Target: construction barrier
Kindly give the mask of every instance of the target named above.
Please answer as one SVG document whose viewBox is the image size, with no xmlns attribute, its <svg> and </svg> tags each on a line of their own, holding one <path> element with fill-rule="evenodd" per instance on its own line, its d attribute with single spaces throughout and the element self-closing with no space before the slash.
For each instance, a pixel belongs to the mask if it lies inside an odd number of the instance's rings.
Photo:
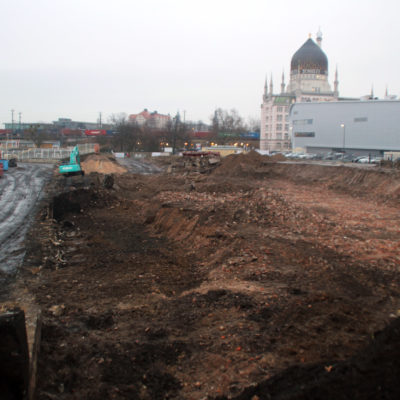
<svg viewBox="0 0 400 400">
<path fill-rule="evenodd" d="M 2 157 L 8 160 L 14 158 L 18 161 L 22 162 L 30 160 L 39 160 L 48 161 L 65 159 L 69 158 L 73 148 L 72 146 L 67 148 L 40 148 L 18 149 L 11 149 L 2 151 Z M 94 153 L 99 151 L 99 145 L 96 143 L 87 143 L 78 145 L 80 155 Z"/>
</svg>

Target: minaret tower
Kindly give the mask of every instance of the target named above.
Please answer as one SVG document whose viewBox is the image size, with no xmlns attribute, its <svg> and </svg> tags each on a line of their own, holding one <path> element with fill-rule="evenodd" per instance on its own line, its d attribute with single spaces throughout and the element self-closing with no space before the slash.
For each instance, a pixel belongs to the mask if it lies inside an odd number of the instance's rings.
<svg viewBox="0 0 400 400">
<path fill-rule="evenodd" d="M 271 72 L 270 85 L 270 96 L 274 95 L 273 94 L 273 79 L 272 74 Z"/>
<path fill-rule="evenodd" d="M 285 91 L 285 87 L 284 74 L 284 70 L 282 73 L 281 91 L 281 93 L 284 93 Z"/>
<path fill-rule="evenodd" d="M 267 75 L 265 79 L 264 92 L 263 99 L 266 100 L 268 96 L 268 84 Z"/>
<path fill-rule="evenodd" d="M 316 35 L 316 40 L 319 47 L 321 48 L 322 44 L 322 33 L 320 29 L 320 27 Z"/>
<path fill-rule="evenodd" d="M 338 68 L 336 67 L 335 75 L 334 86 L 334 96 L 337 97 L 339 96 L 338 87 L 339 83 L 338 78 Z"/>
</svg>

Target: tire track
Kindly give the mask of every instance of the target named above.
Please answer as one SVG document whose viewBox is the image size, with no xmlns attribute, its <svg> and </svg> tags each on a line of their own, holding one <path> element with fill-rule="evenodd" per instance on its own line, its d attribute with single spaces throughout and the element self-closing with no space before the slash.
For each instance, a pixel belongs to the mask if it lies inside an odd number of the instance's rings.
<svg viewBox="0 0 400 400">
<path fill-rule="evenodd" d="M 12 274 L 16 272 L 23 259 L 25 252 L 24 241 L 27 232 L 33 219 L 34 213 L 42 194 L 42 189 L 51 176 L 53 165 L 47 164 L 27 164 L 22 164 L 17 168 L 11 168 L 5 173 L 0 181 L 0 273 L 6 274 Z"/>
</svg>

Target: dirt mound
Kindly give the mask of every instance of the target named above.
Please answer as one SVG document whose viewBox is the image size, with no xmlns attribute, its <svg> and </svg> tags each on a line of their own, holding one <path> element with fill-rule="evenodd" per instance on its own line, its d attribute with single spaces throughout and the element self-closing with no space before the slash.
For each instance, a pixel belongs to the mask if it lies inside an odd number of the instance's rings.
<svg viewBox="0 0 400 400">
<path fill-rule="evenodd" d="M 374 199 L 378 201 L 393 202 L 397 203 L 400 199 L 400 173 L 395 170 L 380 168 L 361 168 L 354 166 L 336 166 L 312 164 L 291 164 L 275 163 L 269 165 L 268 170 L 265 168 L 258 171 L 259 172 L 263 171 L 266 177 L 283 180 L 289 179 L 299 184 L 318 185 L 322 185 L 328 189 L 341 193 L 349 194 L 355 197 L 368 198 Z"/>
<path fill-rule="evenodd" d="M 252 152 L 232 155 L 227 156 L 222 162 L 220 166 L 216 168 L 213 173 L 217 175 L 221 175 L 233 177 L 234 176 L 243 177 L 250 176 L 256 173 L 256 171 L 262 167 L 268 162 L 267 158 L 254 151 L 250 151 Z"/>
<path fill-rule="evenodd" d="M 383 331 L 376 334 L 376 339 L 372 341 L 370 345 L 356 356 L 344 362 L 314 365 L 305 367 L 295 366 L 257 385 L 247 389 L 234 400 L 242 400 L 254 398 L 263 399 L 283 399 L 287 400 L 340 399 L 400 399 L 400 388 L 398 384 L 398 378 L 400 371 L 400 319 L 397 319 Z M 218 397 L 217 400 L 226 400 L 226 397 Z"/>
<path fill-rule="evenodd" d="M 95 172 L 105 174 L 122 174 L 128 171 L 127 169 L 121 166 L 116 162 L 114 158 L 110 157 L 100 154 L 91 155 L 84 160 L 81 164 L 85 174 L 89 174 Z"/>
</svg>

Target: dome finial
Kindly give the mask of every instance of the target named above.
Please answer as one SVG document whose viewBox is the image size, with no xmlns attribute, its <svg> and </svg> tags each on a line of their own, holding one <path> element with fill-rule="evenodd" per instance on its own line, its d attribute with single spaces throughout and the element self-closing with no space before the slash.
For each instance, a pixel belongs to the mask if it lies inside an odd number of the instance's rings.
<svg viewBox="0 0 400 400">
<path fill-rule="evenodd" d="M 322 39 L 322 33 L 320 28 L 320 26 L 316 35 L 316 39 L 317 43 L 319 46 L 320 47 L 321 47 Z"/>
<path fill-rule="evenodd" d="M 310 38 L 311 40 L 312 35 L 310 32 L 308 35 L 309 40 Z"/>
</svg>

